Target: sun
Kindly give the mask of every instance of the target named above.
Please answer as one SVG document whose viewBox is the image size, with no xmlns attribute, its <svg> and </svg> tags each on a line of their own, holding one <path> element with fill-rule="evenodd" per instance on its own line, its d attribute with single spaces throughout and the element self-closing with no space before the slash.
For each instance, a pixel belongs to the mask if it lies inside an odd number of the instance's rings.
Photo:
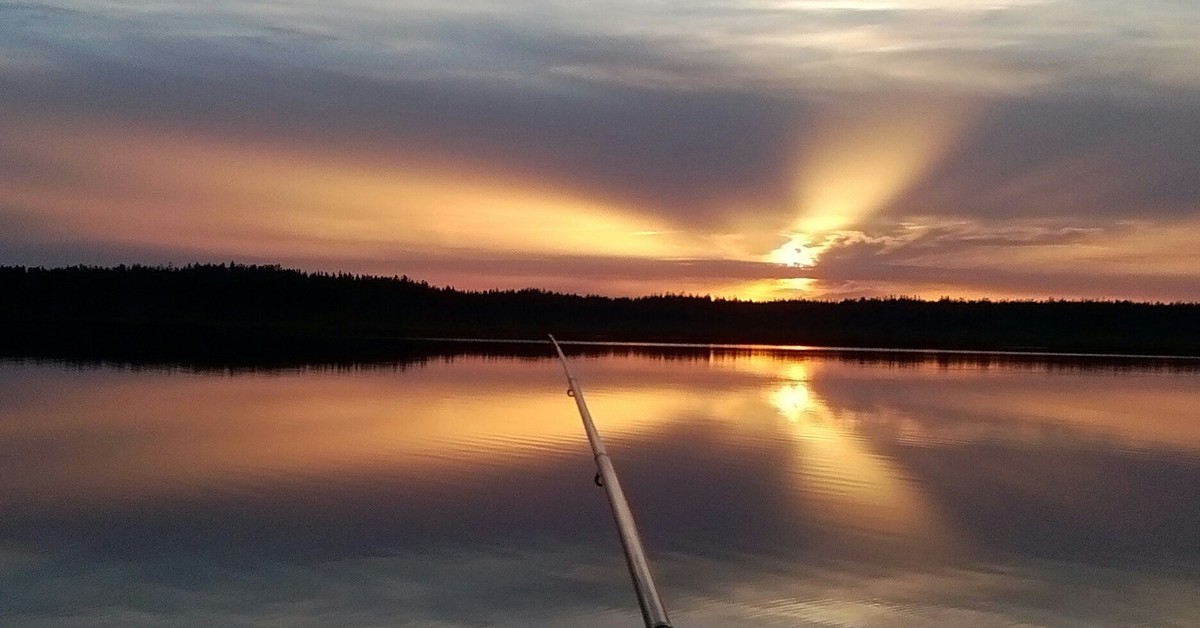
<svg viewBox="0 0 1200 628">
<path fill-rule="evenodd" d="M 801 236 L 791 236 L 790 241 L 768 254 L 768 259 L 771 263 L 800 268 L 810 268 L 815 266 L 819 250 L 807 244 L 807 239 Z"/>
</svg>

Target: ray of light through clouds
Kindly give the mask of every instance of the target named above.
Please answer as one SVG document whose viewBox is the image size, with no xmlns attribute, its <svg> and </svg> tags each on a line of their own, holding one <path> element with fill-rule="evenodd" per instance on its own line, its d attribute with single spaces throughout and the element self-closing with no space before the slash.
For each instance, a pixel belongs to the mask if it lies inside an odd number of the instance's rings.
<svg viewBox="0 0 1200 628">
<path fill-rule="evenodd" d="M 410 275 L 466 288 L 535 287 L 607 294 L 690 292 L 753 298 L 882 295 L 1198 299 L 1200 223 L 1200 25 L 1200 8 L 1185 2 L 1118 3 L 1107 0 L 881 1 L 521 2 L 135 2 L 76 0 L 0 4 L 0 263 L 37 264 L 220 261 L 270 262 L 316 269 Z"/>
</svg>

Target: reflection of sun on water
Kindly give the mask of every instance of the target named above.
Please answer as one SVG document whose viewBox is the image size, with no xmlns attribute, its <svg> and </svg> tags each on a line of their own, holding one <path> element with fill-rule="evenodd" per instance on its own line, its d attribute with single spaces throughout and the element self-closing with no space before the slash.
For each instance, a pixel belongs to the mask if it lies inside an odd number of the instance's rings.
<svg viewBox="0 0 1200 628">
<path fill-rule="evenodd" d="M 770 398 L 772 405 L 791 423 L 798 422 L 802 414 L 810 409 L 810 396 L 807 388 L 801 383 L 794 383 L 784 385 L 772 392 Z"/>
<path fill-rule="evenodd" d="M 801 363 L 788 364 L 787 374 L 788 382 L 784 383 L 770 393 L 769 398 L 771 405 L 785 418 L 791 423 L 796 424 L 803 414 L 812 411 L 813 400 L 806 381 L 808 376 L 806 368 Z"/>
<path fill-rule="evenodd" d="M 907 480 L 903 471 L 889 459 L 872 451 L 868 442 L 859 432 L 856 421 L 840 415 L 812 390 L 809 362 L 794 362 L 788 364 L 767 396 L 771 406 L 787 421 L 787 429 L 796 448 L 796 482 L 806 504 L 820 506 L 810 510 L 834 529 L 855 529 L 901 540 L 906 543 L 919 540 L 932 544 L 947 543 L 947 529 L 925 497 Z"/>
</svg>

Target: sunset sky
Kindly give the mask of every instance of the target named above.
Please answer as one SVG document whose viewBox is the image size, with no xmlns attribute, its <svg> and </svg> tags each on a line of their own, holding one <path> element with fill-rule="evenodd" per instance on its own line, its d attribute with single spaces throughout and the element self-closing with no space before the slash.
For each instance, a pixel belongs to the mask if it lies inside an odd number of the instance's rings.
<svg viewBox="0 0 1200 628">
<path fill-rule="evenodd" d="M 0 0 L 0 263 L 33 265 L 218 262 L 275 263 L 312 270 L 400 274 L 467 289 L 532 287 L 613 295 L 689 292 L 750 299 L 909 295 L 922 297 L 1200 299 L 1200 3 L 1190 1 L 1036 0 L 936 0 L 342 1 Z"/>
</svg>

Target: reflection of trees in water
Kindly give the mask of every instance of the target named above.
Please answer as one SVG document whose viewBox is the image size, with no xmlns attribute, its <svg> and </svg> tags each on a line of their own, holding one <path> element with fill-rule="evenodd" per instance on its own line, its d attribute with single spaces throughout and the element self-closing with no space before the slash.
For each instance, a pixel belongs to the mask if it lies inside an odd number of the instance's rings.
<svg viewBox="0 0 1200 628">
<path fill-rule="evenodd" d="M 90 344 L 7 352 L 14 358 L 99 365 L 207 370 L 256 371 L 326 369 L 349 371 L 364 369 L 421 367 L 430 362 L 450 362 L 462 357 L 481 357 L 498 360 L 536 361 L 553 358 L 548 342 L 512 340 L 294 337 L 270 333 L 225 335 L 194 338 L 179 332 L 161 338 L 155 330 L 146 330 L 138 339 L 124 343 L 108 343 L 98 340 Z M 767 345 L 571 342 L 562 342 L 567 355 L 595 358 L 626 357 L 665 362 L 713 362 L 766 361 L 792 365 L 814 360 L 899 369 L 928 368 L 978 370 L 997 369 L 1039 372 L 1155 372 L 1200 373 L 1200 359 L 1157 357 L 983 352 L 797 347 L 774 347 Z"/>
</svg>

